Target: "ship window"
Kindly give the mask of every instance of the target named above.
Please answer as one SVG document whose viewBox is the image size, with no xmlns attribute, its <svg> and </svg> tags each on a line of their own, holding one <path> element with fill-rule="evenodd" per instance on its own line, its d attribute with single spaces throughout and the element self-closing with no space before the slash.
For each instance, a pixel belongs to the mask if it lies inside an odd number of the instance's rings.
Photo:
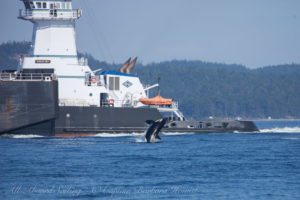
<svg viewBox="0 0 300 200">
<path fill-rule="evenodd" d="M 228 124 L 229 123 L 223 122 L 225 123 L 222 123 L 223 128 L 227 128 Z"/>
<path fill-rule="evenodd" d="M 114 89 L 114 77 L 109 77 L 109 89 L 112 90 Z"/>
<path fill-rule="evenodd" d="M 66 3 L 66 8 L 69 9 L 70 9 L 70 3 Z"/>
<path fill-rule="evenodd" d="M 50 9 L 53 9 L 54 7 L 54 5 L 52 4 L 50 4 Z"/>
<path fill-rule="evenodd" d="M 112 90 L 119 90 L 120 88 L 120 78 L 118 77 L 109 77 L 109 89 Z"/>
<path fill-rule="evenodd" d="M 30 9 L 30 5 L 29 2 L 24 2 L 25 7 L 26 9 Z"/>
<path fill-rule="evenodd" d="M 41 2 L 37 2 L 36 5 L 38 9 L 42 8 L 42 3 Z"/>
<path fill-rule="evenodd" d="M 33 2 L 30 2 L 30 7 L 33 9 L 35 9 L 35 6 Z"/>
<path fill-rule="evenodd" d="M 44 2 L 43 4 L 43 8 L 47 8 L 47 3 Z"/>
<path fill-rule="evenodd" d="M 62 3 L 62 9 L 65 9 L 65 3 Z"/>
<path fill-rule="evenodd" d="M 115 77 L 115 90 L 119 90 L 120 88 L 120 78 L 119 77 Z"/>
<path fill-rule="evenodd" d="M 60 3 L 56 3 L 56 8 L 59 9 L 60 9 Z"/>
</svg>

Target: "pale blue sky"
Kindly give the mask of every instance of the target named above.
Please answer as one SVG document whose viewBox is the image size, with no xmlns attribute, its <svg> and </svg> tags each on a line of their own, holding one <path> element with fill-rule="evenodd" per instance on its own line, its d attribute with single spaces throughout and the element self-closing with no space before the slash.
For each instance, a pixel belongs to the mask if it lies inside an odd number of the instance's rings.
<svg viewBox="0 0 300 200">
<path fill-rule="evenodd" d="M 76 25 L 78 51 L 91 53 L 96 58 L 110 62 L 123 62 L 129 57 L 139 56 L 139 61 L 146 63 L 177 59 L 200 60 L 215 62 L 243 64 L 250 68 L 271 65 L 290 63 L 300 63 L 300 0 L 74 0 L 73 8 L 83 8 L 83 16 Z M 31 40 L 32 25 L 28 22 L 17 19 L 18 9 L 23 8 L 23 4 L 18 0 L 0 0 L 0 6 L 2 10 L 0 14 L 0 23 L 1 27 L 0 36 L 0 42 L 11 40 Z"/>
</svg>

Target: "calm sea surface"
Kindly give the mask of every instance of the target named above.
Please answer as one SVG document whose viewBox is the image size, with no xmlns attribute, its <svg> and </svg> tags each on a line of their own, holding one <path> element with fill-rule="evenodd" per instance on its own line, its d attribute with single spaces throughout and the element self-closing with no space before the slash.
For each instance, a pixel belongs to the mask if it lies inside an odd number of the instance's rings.
<svg viewBox="0 0 300 200">
<path fill-rule="evenodd" d="M 262 133 L 204 134 L 184 134 L 162 135 L 163 142 L 152 144 L 143 143 L 143 137 L 138 135 L 134 136 L 108 137 L 104 134 L 94 137 L 64 138 L 28 137 L 0 138 L 0 199 L 132 199 L 144 200 L 149 199 L 201 199 L 205 200 L 216 199 L 242 199 L 281 200 L 300 199 L 300 121 L 261 121 L 256 123 Z"/>
</svg>

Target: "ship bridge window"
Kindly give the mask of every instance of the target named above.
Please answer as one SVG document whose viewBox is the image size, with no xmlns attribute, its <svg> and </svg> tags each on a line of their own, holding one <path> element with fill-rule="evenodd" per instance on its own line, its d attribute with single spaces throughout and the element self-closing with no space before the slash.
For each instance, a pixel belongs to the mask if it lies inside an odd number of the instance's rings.
<svg viewBox="0 0 300 200">
<path fill-rule="evenodd" d="M 30 5 L 29 2 L 24 2 L 25 7 L 26 9 L 30 9 Z"/>
<path fill-rule="evenodd" d="M 62 9 L 65 9 L 65 3 L 62 3 Z"/>
<path fill-rule="evenodd" d="M 33 9 L 35 9 L 35 6 L 33 2 L 30 2 L 30 7 Z"/>
<path fill-rule="evenodd" d="M 120 88 L 120 77 L 109 77 L 109 89 L 112 90 L 119 90 Z"/>
<path fill-rule="evenodd" d="M 37 2 L 36 5 L 38 9 L 41 9 L 42 7 L 42 3 L 41 2 Z"/>
<path fill-rule="evenodd" d="M 60 3 L 56 3 L 56 8 L 59 9 L 61 8 Z"/>
<path fill-rule="evenodd" d="M 45 1 L 43 4 L 43 8 L 47 8 L 47 3 Z"/>
<path fill-rule="evenodd" d="M 70 9 L 70 3 L 66 3 L 66 9 Z"/>
</svg>

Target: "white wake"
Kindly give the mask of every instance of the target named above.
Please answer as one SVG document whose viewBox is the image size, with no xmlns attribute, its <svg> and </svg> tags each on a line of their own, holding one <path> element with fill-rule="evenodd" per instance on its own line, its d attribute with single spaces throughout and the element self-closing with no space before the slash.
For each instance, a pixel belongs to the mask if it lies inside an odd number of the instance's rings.
<svg viewBox="0 0 300 200">
<path fill-rule="evenodd" d="M 161 132 L 162 135 L 171 135 L 169 136 L 176 135 L 187 135 L 196 134 L 193 132 Z"/>
<path fill-rule="evenodd" d="M 26 138 L 40 138 L 45 136 L 35 135 L 31 135 L 33 134 L 27 135 L 21 135 L 9 134 L 5 134 L 0 137 L 5 138 L 15 138 L 19 139 Z"/>
<path fill-rule="evenodd" d="M 277 128 L 265 129 L 260 129 L 260 132 L 263 133 L 300 133 L 300 127 L 285 127 L 281 128 L 275 127 Z"/>
<path fill-rule="evenodd" d="M 146 134 L 142 133 L 99 133 L 94 136 L 96 137 L 128 137 L 132 136 L 136 137 L 139 136 L 143 136 Z"/>
</svg>

